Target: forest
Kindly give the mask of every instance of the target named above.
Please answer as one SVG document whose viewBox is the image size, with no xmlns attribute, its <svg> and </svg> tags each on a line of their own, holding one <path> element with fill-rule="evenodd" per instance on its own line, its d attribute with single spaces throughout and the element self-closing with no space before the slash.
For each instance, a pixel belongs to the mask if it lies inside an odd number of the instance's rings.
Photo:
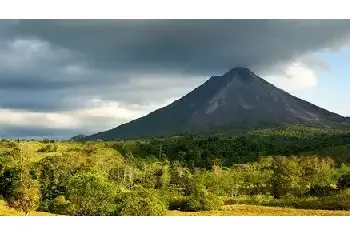
<svg viewBox="0 0 350 235">
<path fill-rule="evenodd" d="M 286 126 L 278 129 L 268 129 L 253 131 L 238 135 L 220 135 L 202 136 L 190 134 L 182 136 L 152 139 L 104 141 L 24 140 L 0 140 L 0 200 L 8 207 L 27 215 L 36 212 L 45 212 L 58 215 L 72 215 L 157 216 L 180 212 L 195 212 L 218 211 L 228 205 L 254 205 L 302 209 L 350 211 L 350 131 L 344 128 L 322 128 L 299 126 Z"/>
</svg>

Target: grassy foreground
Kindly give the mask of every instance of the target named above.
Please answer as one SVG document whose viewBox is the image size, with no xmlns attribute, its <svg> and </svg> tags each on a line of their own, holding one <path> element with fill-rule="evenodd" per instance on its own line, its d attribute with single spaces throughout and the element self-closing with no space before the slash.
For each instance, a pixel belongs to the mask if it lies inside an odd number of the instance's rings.
<svg viewBox="0 0 350 235">
<path fill-rule="evenodd" d="M 239 204 L 237 205 L 228 205 L 224 206 L 219 210 L 199 212 L 192 212 L 170 211 L 167 214 L 167 216 L 350 216 L 350 211 L 342 211 L 320 210 L 310 210 L 298 209 L 275 207 L 268 207 L 264 206 L 248 205 Z M 5 201 L 0 200 L 0 216 L 24 216 L 23 212 L 16 211 L 15 209 L 8 207 Z M 33 212 L 28 215 L 31 216 L 54 216 L 54 214 L 43 212 Z"/>
<path fill-rule="evenodd" d="M 239 204 L 237 205 L 229 205 L 223 206 L 220 210 L 197 212 L 189 212 L 173 211 L 169 211 L 168 216 L 350 216 L 350 211 L 316 210 L 309 210 L 288 208 L 276 207 L 268 207 L 264 206 L 248 205 Z"/>
<path fill-rule="evenodd" d="M 11 208 L 7 205 L 5 201 L 1 200 L 0 201 L 0 216 L 23 216 L 26 214 L 23 212 L 18 211 L 13 208 Z M 32 216 L 53 216 L 54 214 L 49 213 L 45 212 L 32 212 L 27 215 Z"/>
</svg>

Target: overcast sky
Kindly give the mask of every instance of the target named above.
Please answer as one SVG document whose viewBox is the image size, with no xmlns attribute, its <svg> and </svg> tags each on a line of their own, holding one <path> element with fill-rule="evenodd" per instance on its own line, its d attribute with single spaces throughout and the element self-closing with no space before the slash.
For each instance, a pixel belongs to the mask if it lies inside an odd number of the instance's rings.
<svg viewBox="0 0 350 235">
<path fill-rule="evenodd" d="M 95 132 L 109 129 L 146 114 L 181 97 L 212 76 L 223 74 L 230 69 L 237 66 L 245 66 L 272 83 L 302 98 L 342 115 L 350 116 L 350 109 L 346 103 L 350 98 L 349 92 L 350 86 L 350 70 L 348 64 L 350 60 L 350 20 L 180 20 L 60 20 L 56 21 L 42 20 L 1 20 L 0 28 L 0 137 L 69 137 L 81 133 L 90 134 Z"/>
</svg>

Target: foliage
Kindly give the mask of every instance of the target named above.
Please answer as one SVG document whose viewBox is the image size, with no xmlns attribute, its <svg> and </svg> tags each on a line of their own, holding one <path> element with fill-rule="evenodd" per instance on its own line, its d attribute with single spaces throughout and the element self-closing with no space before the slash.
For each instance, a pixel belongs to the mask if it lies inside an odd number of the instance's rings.
<svg viewBox="0 0 350 235">
<path fill-rule="evenodd" d="M 9 168 L 2 172 L 1 176 L 0 177 L 0 193 L 3 198 L 8 201 L 10 201 L 14 200 L 14 189 L 17 184 L 18 186 L 18 182 L 20 179 L 20 169 L 18 168 Z"/>
<path fill-rule="evenodd" d="M 338 189 L 344 190 L 345 189 L 350 188 L 350 173 L 349 173 L 342 175 L 340 179 L 338 180 L 337 185 Z"/>
<path fill-rule="evenodd" d="M 41 142 L 45 144 L 51 143 L 55 143 L 56 141 L 55 140 L 47 139 L 43 139 Z"/>
<path fill-rule="evenodd" d="M 293 195 L 298 187 L 299 182 L 301 174 L 301 168 L 294 159 L 287 158 L 287 157 L 278 156 L 273 158 L 272 168 L 273 172 L 273 175 L 271 179 L 272 193 L 275 199 L 278 199 L 282 197 L 287 195 L 288 193 Z"/>
<path fill-rule="evenodd" d="M 308 194 L 311 196 L 317 197 L 321 197 L 335 195 L 338 191 L 338 190 L 328 185 L 326 186 L 315 185 L 311 187 Z"/>
<path fill-rule="evenodd" d="M 109 215 L 113 214 L 115 210 L 115 206 L 114 199 L 116 195 L 115 188 L 106 178 L 100 175 L 89 173 L 81 173 L 83 174 L 78 174 L 72 177 L 67 186 L 67 198 L 71 204 L 71 213 L 74 215 Z"/>
<path fill-rule="evenodd" d="M 53 200 L 52 200 L 48 208 L 51 213 L 58 214 L 71 214 L 72 212 L 70 211 L 71 207 L 70 202 L 67 200 L 66 200 L 65 196 L 61 196 L 63 195 L 57 197 Z"/>
<path fill-rule="evenodd" d="M 58 148 L 58 145 L 56 144 L 50 145 L 52 144 L 48 144 L 46 145 L 36 151 L 39 152 L 56 152 Z"/>
<path fill-rule="evenodd" d="M 287 207 L 301 209 L 327 210 L 350 210 L 350 194 L 345 191 L 329 196 L 317 197 L 292 197 L 288 198 L 274 199 L 270 196 L 264 196 L 244 197 L 236 198 L 232 203 L 246 204 L 261 205 L 265 206 L 282 207 Z"/>
<path fill-rule="evenodd" d="M 127 193 L 123 197 L 120 203 L 120 210 L 119 214 L 123 216 L 154 216 L 165 215 L 167 210 L 167 206 L 164 200 L 160 199 L 156 192 L 149 189 L 139 188 L 135 190 Z"/>
<path fill-rule="evenodd" d="M 318 128 L 310 126 L 289 125 L 279 128 L 254 131 L 233 136 L 222 135 L 212 136 L 205 136 L 187 135 L 176 138 L 160 138 L 142 142 L 136 141 L 128 141 L 118 142 L 114 144 L 115 148 L 125 157 L 135 157 L 144 158 L 152 156 L 156 156 L 158 159 L 165 158 L 171 161 L 179 161 L 185 164 L 189 167 L 199 167 L 209 169 L 218 161 L 225 166 L 229 166 L 233 164 L 239 164 L 256 161 L 261 156 L 278 156 L 305 155 L 305 153 L 310 152 L 319 156 L 324 148 L 328 148 L 342 146 L 346 144 L 350 144 L 350 130 L 343 127 Z M 338 164 L 344 162 L 350 163 L 346 154 L 342 154 L 342 158 L 329 154 L 335 159 Z"/>
<path fill-rule="evenodd" d="M 47 200 L 51 201 L 58 196 L 65 194 L 67 185 L 72 176 L 79 172 L 83 171 L 85 167 L 86 163 L 85 157 L 79 154 L 65 154 L 61 156 L 49 156 L 43 159 L 37 163 L 37 168 L 39 173 L 39 177 L 40 187 L 43 202 Z"/>
<path fill-rule="evenodd" d="M 16 185 L 13 190 L 14 190 L 13 195 L 13 199 L 10 203 L 17 209 L 23 211 L 27 214 L 32 211 L 36 209 L 39 203 L 40 197 L 39 185 L 37 181 L 32 179 L 31 178 L 30 174 L 27 172 L 22 172 L 21 174 L 21 178 Z"/>
<path fill-rule="evenodd" d="M 82 151 L 88 155 L 89 155 L 93 154 L 97 152 L 97 148 L 93 145 L 91 143 L 87 143 L 83 146 Z"/>
<path fill-rule="evenodd" d="M 6 166 L 0 179 L 1 192 L 8 204 L 18 210 L 23 211 L 26 215 L 30 212 L 36 209 L 40 200 L 40 196 L 39 185 L 37 181 L 33 179 L 31 173 L 30 175 L 29 157 L 27 152 L 20 144 L 16 144 L 11 153 L 11 157 Z"/>
<path fill-rule="evenodd" d="M 18 209 L 26 207 L 33 211 L 39 202 L 38 210 L 67 215 L 163 215 L 168 210 L 214 211 L 222 208 L 222 198 L 228 203 L 236 202 L 252 204 L 301 208 L 340 209 L 347 210 L 348 197 L 346 191 L 350 168 L 345 157 L 350 151 L 346 146 L 349 139 L 348 130 L 328 129 L 323 130 L 309 127 L 283 127 L 285 128 L 256 131 L 236 136 L 203 136 L 189 135 L 177 137 L 146 140 L 113 141 L 107 142 L 98 141 L 92 142 L 57 141 L 53 143 L 36 141 L 0 141 L 0 195 L 7 201 L 9 206 L 15 207 L 15 201 L 22 197 L 21 202 L 16 204 Z M 54 154 L 42 154 L 37 152 L 38 148 L 57 145 L 59 150 Z"/>
<path fill-rule="evenodd" d="M 206 211 L 218 209 L 219 207 L 223 205 L 223 202 L 221 198 L 220 198 L 216 195 L 207 191 L 204 187 L 197 187 L 191 194 L 188 199 L 187 201 L 185 210 L 188 211 Z"/>
</svg>

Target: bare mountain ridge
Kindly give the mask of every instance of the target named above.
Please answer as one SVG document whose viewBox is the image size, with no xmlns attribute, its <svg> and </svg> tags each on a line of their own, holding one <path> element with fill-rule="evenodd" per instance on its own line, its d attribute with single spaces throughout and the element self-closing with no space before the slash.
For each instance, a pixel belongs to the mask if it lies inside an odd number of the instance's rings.
<svg viewBox="0 0 350 235">
<path fill-rule="evenodd" d="M 292 124 L 308 124 L 319 125 L 346 124 L 350 123 L 348 118 L 336 114 L 293 96 L 269 83 L 252 72 L 248 68 L 233 68 L 222 76 L 214 76 L 185 96 L 169 105 L 159 109 L 145 116 L 107 131 L 98 133 L 87 137 L 87 139 L 101 139 L 105 140 L 129 138 L 148 137 L 152 137 L 164 135 L 174 135 L 185 132 L 199 132 L 218 127 L 223 128 L 243 125 L 259 128 L 264 128 L 265 123 Z"/>
</svg>

